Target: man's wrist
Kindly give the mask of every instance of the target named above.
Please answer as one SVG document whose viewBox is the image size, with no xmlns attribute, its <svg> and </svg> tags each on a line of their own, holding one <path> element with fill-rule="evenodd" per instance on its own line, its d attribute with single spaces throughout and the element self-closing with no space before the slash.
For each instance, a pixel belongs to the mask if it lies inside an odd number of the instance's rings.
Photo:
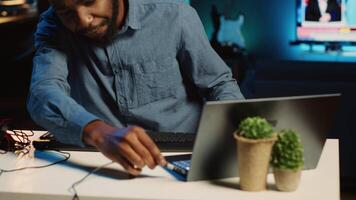
<svg viewBox="0 0 356 200">
<path fill-rule="evenodd" d="M 100 120 L 95 120 L 93 121 L 88 123 L 83 129 L 83 142 L 86 144 L 94 146 L 99 142 L 102 137 L 106 133 L 110 131 L 115 128 Z"/>
</svg>

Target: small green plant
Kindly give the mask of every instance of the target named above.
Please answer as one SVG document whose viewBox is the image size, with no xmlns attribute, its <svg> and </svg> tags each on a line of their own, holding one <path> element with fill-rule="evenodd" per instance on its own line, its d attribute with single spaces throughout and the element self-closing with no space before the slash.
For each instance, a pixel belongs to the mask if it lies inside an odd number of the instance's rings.
<svg viewBox="0 0 356 200">
<path fill-rule="evenodd" d="M 249 117 L 240 122 L 239 129 L 240 133 L 243 137 L 251 139 L 262 139 L 271 138 L 273 135 L 273 130 L 272 125 L 268 123 L 266 119 L 256 116 L 258 117 Z"/>
<path fill-rule="evenodd" d="M 289 129 L 284 129 L 278 134 L 277 139 L 277 140 L 274 145 L 272 151 L 272 155 L 271 164 L 274 168 L 296 170 L 301 168 L 304 166 L 303 149 L 300 138 L 299 137 L 295 132 Z"/>
</svg>

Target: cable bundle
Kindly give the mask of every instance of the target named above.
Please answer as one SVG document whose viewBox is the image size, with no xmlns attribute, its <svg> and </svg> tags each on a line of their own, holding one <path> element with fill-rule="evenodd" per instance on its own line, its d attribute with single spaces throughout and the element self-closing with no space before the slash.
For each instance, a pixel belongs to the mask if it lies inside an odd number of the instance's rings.
<svg viewBox="0 0 356 200">
<path fill-rule="evenodd" d="M 31 140 L 28 138 L 34 135 L 33 131 L 26 132 L 19 130 L 9 130 L 8 125 L 11 121 L 11 119 L 0 119 L 0 154 L 5 154 L 8 152 L 13 152 L 19 155 L 20 154 L 24 155 L 30 153 L 31 144 Z M 24 167 L 13 169 L 4 169 L 0 168 L 0 177 L 4 173 L 14 172 L 29 169 L 39 169 L 44 168 L 58 164 L 66 161 L 70 158 L 71 154 L 67 152 L 55 151 L 61 154 L 64 158 L 60 160 L 45 165 L 35 166 Z M 80 184 L 89 176 L 114 162 L 110 162 L 98 167 L 94 169 L 78 181 L 72 184 L 68 190 L 73 193 L 72 200 L 79 200 L 79 196 L 77 192 L 76 187 Z M 47 135 L 50 133 L 46 133 Z"/>
<path fill-rule="evenodd" d="M 10 130 L 8 125 L 11 121 L 11 119 L 1 119 L 0 122 L 0 153 L 3 154 L 9 152 L 13 152 L 17 154 L 21 154 L 25 155 L 25 154 L 29 153 L 31 146 L 30 147 L 31 142 L 29 138 L 30 137 L 34 135 L 33 131 L 26 133 L 24 131 L 16 130 Z"/>
</svg>

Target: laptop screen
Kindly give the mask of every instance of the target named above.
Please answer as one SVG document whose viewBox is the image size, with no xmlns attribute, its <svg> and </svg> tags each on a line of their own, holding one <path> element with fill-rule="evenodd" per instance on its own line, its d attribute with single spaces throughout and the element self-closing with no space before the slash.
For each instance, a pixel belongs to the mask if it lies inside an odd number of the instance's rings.
<svg viewBox="0 0 356 200">
<path fill-rule="evenodd" d="M 267 119 L 274 126 L 275 132 L 285 128 L 294 130 L 300 135 L 304 148 L 305 169 L 312 169 L 316 167 L 320 157 L 324 144 L 333 124 L 335 114 L 338 110 L 339 94 L 334 94 L 330 95 L 323 95 L 275 98 L 211 102 L 206 103 L 203 109 L 195 142 L 187 179 L 187 181 L 214 179 L 238 176 L 237 162 L 236 143 L 232 133 L 238 128 L 240 121 L 247 117 L 259 116 Z"/>
</svg>

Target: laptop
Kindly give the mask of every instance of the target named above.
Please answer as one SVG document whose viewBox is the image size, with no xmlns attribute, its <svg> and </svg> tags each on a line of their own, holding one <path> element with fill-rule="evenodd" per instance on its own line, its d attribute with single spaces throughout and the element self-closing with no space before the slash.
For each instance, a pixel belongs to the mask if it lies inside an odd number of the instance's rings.
<svg viewBox="0 0 356 200">
<path fill-rule="evenodd" d="M 174 171 L 179 179 L 187 181 L 210 180 L 238 176 L 237 161 L 236 142 L 233 136 L 233 132 L 238 128 L 240 121 L 247 117 L 259 116 L 267 119 L 274 127 L 276 131 L 286 128 L 296 131 L 299 135 L 303 144 L 304 149 L 305 169 L 313 169 L 317 166 L 326 138 L 332 127 L 340 98 L 341 94 L 329 94 L 323 95 L 271 98 L 229 101 L 207 102 L 204 106 L 195 140 L 192 154 L 187 154 L 175 156 L 167 156 L 168 165 L 167 168 Z"/>
</svg>

